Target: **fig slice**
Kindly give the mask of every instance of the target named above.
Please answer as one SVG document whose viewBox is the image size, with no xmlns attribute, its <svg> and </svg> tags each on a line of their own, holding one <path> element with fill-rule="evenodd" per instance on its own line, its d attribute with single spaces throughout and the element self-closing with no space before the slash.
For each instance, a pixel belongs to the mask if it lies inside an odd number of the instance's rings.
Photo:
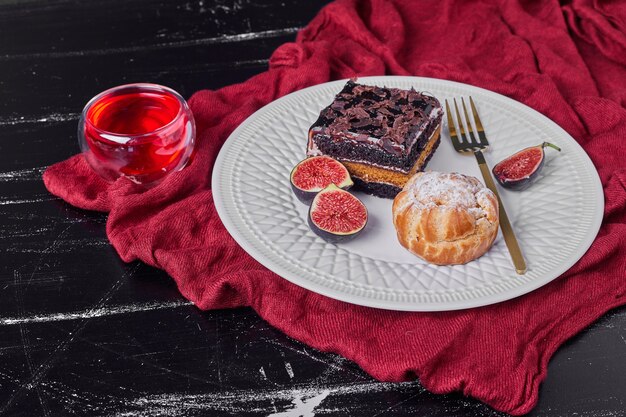
<svg viewBox="0 0 626 417">
<path fill-rule="evenodd" d="M 329 185 L 334 184 L 338 187 L 347 190 L 354 184 L 345 166 L 338 161 L 328 156 L 315 156 L 306 159 L 298 163 L 291 172 L 290 178 L 292 189 L 299 200 L 306 204 L 310 204 L 316 195 L 318 193 Z"/>
<path fill-rule="evenodd" d="M 308 221 L 309 225 L 314 232 L 324 239 L 332 243 L 344 242 L 354 238 L 364 229 L 368 219 L 368 215 L 366 207 L 357 197 L 333 184 L 331 184 L 316 195 L 309 210 Z"/>
<path fill-rule="evenodd" d="M 492 170 L 494 176 L 503 187 L 513 190 L 520 191 L 529 187 L 538 176 L 544 164 L 545 158 L 544 147 L 550 147 L 558 151 L 562 151 L 559 147 L 546 141 L 539 145 L 523 149 L 495 165 Z"/>
</svg>

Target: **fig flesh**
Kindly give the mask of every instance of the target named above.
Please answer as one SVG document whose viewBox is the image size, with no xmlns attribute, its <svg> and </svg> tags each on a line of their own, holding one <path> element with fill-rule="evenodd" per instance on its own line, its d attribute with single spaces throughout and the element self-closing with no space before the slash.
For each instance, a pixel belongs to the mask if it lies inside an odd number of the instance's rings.
<svg viewBox="0 0 626 417">
<path fill-rule="evenodd" d="M 550 147 L 558 151 L 562 150 L 555 145 L 547 142 L 544 142 L 537 146 L 529 147 L 519 151 L 495 165 L 492 170 L 495 178 L 503 187 L 513 190 L 520 191 L 529 187 L 538 176 L 544 164 L 545 158 L 544 147 Z"/>
<path fill-rule="evenodd" d="M 306 204 L 310 204 L 317 194 L 331 184 L 335 184 L 339 188 L 346 190 L 352 186 L 353 182 L 345 166 L 338 161 L 328 156 L 315 156 L 306 159 L 298 163 L 293 169 L 290 175 L 292 189 L 299 200 Z"/>
<path fill-rule="evenodd" d="M 367 210 L 365 206 L 357 197 L 333 184 L 331 184 L 316 195 L 309 210 L 308 221 L 310 227 L 317 235 L 332 243 L 344 242 L 352 239 L 358 235 L 364 228 L 367 222 L 368 216 Z"/>
</svg>

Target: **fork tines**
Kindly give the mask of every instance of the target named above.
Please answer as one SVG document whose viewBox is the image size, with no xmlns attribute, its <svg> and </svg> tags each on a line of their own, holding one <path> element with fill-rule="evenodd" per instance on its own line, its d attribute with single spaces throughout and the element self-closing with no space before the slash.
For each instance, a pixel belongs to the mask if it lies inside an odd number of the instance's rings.
<svg viewBox="0 0 626 417">
<path fill-rule="evenodd" d="M 465 123 L 463 122 L 455 97 L 453 99 L 456 115 L 457 124 L 459 129 L 460 137 L 457 135 L 457 131 L 449 104 L 447 98 L 445 101 L 448 124 L 450 134 L 454 148 L 459 152 L 474 152 L 474 151 L 487 148 L 489 144 L 484 131 L 482 123 L 479 117 L 472 97 L 469 97 L 470 104 L 474 121 L 475 129 L 470 119 L 464 99 L 461 97 L 461 101 L 465 118 Z"/>
</svg>

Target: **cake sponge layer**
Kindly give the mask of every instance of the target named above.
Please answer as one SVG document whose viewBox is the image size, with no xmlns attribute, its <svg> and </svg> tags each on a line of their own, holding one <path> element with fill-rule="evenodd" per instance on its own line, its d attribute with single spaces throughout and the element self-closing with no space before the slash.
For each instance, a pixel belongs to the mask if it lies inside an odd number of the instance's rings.
<svg viewBox="0 0 626 417">
<path fill-rule="evenodd" d="M 393 199 L 403 188 L 393 185 L 384 183 L 370 182 L 363 181 L 357 178 L 354 178 L 354 189 L 364 192 L 368 194 L 383 198 Z"/>
<path fill-rule="evenodd" d="M 341 161 L 345 166 L 352 177 L 357 178 L 367 182 L 377 182 L 391 184 L 396 186 L 402 188 L 411 176 L 424 169 L 427 163 L 439 144 L 440 138 L 440 127 L 432 135 L 425 148 L 414 165 L 408 173 L 376 166 L 366 163 L 346 161 Z"/>
</svg>

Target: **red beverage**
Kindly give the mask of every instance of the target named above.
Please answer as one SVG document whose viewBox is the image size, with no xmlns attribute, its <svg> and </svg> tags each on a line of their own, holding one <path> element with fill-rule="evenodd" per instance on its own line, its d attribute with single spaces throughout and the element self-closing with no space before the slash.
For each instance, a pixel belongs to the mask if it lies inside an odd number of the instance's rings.
<svg viewBox="0 0 626 417">
<path fill-rule="evenodd" d="M 188 161 L 192 153 L 195 136 L 195 127 L 192 114 L 183 98 L 174 91 L 165 87 L 151 84 L 133 84 L 110 89 L 100 94 L 90 101 L 84 109 L 79 126 L 79 138 L 85 157 L 95 171 L 111 182 L 120 176 L 125 176 L 135 182 L 146 184 L 158 181 L 171 172 L 182 169 Z"/>
</svg>

